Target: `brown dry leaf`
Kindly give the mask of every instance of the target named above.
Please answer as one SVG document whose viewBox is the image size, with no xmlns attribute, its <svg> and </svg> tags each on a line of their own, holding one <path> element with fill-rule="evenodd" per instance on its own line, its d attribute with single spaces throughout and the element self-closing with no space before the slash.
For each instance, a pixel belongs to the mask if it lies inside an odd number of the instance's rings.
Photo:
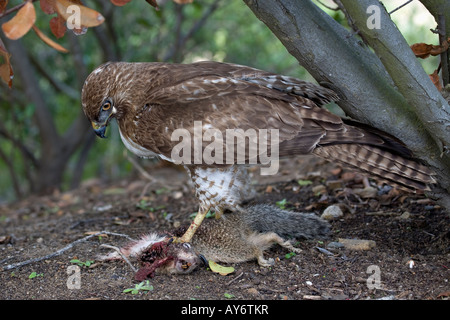
<svg viewBox="0 0 450 320">
<path fill-rule="evenodd" d="M 172 0 L 175 2 L 179 4 L 186 4 L 191 3 L 194 1 L 192 0 Z"/>
<path fill-rule="evenodd" d="M 3 43 L 0 38 L 0 77 L 11 89 L 12 85 L 13 73 L 12 67 L 10 63 L 10 55 L 7 51 L 3 44 Z"/>
<path fill-rule="evenodd" d="M 430 56 L 430 55 L 434 56 L 438 55 L 447 50 L 448 50 L 449 46 L 449 42 L 450 38 L 441 46 L 442 45 L 433 45 L 422 43 L 418 43 L 411 45 L 411 49 L 414 53 L 416 57 L 424 59 Z"/>
<path fill-rule="evenodd" d="M 65 53 L 69 52 L 69 51 L 60 45 L 49 38 L 41 31 L 35 26 L 33 26 L 33 29 L 41 40 L 45 42 L 46 44 L 55 49 L 58 51 Z"/>
<path fill-rule="evenodd" d="M 20 38 L 26 34 L 31 28 L 34 24 L 36 19 L 36 15 L 34 7 L 31 2 L 27 2 L 22 8 L 20 8 L 16 15 L 11 19 L 7 22 L 2 25 L 2 29 L 5 34 L 9 39 L 16 40 Z"/>
<path fill-rule="evenodd" d="M 55 7 L 57 12 L 63 19 L 67 21 L 68 19 L 75 20 L 73 16 L 77 14 L 77 10 L 73 10 L 74 8 L 70 6 L 76 6 L 79 10 L 80 17 L 79 21 L 80 25 L 78 29 L 83 29 L 83 27 L 94 27 L 99 25 L 103 23 L 105 19 L 100 13 L 94 10 L 84 6 L 80 4 L 80 1 L 66 0 L 55 0 Z"/>
<path fill-rule="evenodd" d="M 49 23 L 50 25 L 50 29 L 55 36 L 58 39 L 64 36 L 64 35 L 67 30 L 66 24 L 64 19 L 58 15 L 58 16 L 52 18 Z"/>
<path fill-rule="evenodd" d="M 40 6 L 42 11 L 47 14 L 53 14 L 57 11 L 55 11 L 54 3 L 55 5 L 55 0 L 40 0 Z"/>
<path fill-rule="evenodd" d="M 132 0 L 110 0 L 111 2 L 112 3 L 117 6 L 123 6 L 130 2 Z"/>
<path fill-rule="evenodd" d="M 4 12 L 7 5 L 8 4 L 8 0 L 0 0 L 0 13 L 3 13 Z"/>
<path fill-rule="evenodd" d="M 442 90 L 442 86 L 440 80 L 440 78 L 438 74 L 438 70 L 436 69 L 433 73 L 429 75 L 430 78 L 433 83 L 440 92 Z"/>
</svg>

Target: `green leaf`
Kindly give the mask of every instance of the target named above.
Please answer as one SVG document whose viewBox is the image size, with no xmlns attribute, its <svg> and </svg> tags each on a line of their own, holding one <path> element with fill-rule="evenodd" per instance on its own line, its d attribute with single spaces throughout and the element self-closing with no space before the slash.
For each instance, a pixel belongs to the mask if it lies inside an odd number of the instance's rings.
<svg viewBox="0 0 450 320">
<path fill-rule="evenodd" d="M 284 200 L 277 201 L 276 204 L 280 209 L 284 209 L 286 208 L 286 204 L 288 203 L 286 199 L 282 199 Z"/>
<path fill-rule="evenodd" d="M 285 256 L 286 259 L 289 259 L 297 255 L 296 254 L 295 252 L 289 252 L 291 253 L 287 253 Z"/>
<path fill-rule="evenodd" d="M 131 292 L 131 294 L 138 294 L 141 290 L 144 291 L 151 291 L 155 288 L 150 284 L 149 280 L 144 280 L 146 281 L 143 281 L 138 284 L 136 284 L 134 288 L 128 288 L 123 290 L 123 293 L 127 293 Z"/>
<path fill-rule="evenodd" d="M 84 262 L 78 259 L 73 259 L 71 260 L 70 261 L 70 262 L 76 264 L 81 267 L 85 266 L 88 267 L 95 261 L 91 260 L 87 260 L 86 262 Z"/>
<path fill-rule="evenodd" d="M 224 294 L 225 298 L 230 299 L 235 297 L 233 294 L 225 293 Z"/>
<path fill-rule="evenodd" d="M 37 274 L 36 272 L 32 272 L 28 277 L 30 279 L 32 279 L 39 276 L 39 277 L 43 277 L 43 273 Z"/>
<path fill-rule="evenodd" d="M 309 180 L 301 180 L 301 179 L 296 182 L 301 186 L 306 186 L 312 184 L 313 182 Z"/>
<path fill-rule="evenodd" d="M 209 260 L 208 262 L 210 268 L 213 272 L 218 273 L 221 275 L 227 275 L 234 272 L 236 270 L 232 267 L 228 267 L 222 266 L 213 261 Z"/>
</svg>

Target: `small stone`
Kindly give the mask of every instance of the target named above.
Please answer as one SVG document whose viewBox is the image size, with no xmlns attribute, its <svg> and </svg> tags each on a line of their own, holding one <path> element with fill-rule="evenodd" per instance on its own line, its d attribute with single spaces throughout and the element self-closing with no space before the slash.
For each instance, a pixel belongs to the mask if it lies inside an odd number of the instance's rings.
<svg viewBox="0 0 450 320">
<path fill-rule="evenodd" d="M 259 292 L 256 288 L 252 287 L 253 288 L 248 288 L 247 291 L 248 293 L 254 296 L 259 295 Z"/>
<path fill-rule="evenodd" d="M 373 187 L 367 186 L 369 187 L 361 188 L 357 188 L 353 189 L 353 192 L 358 195 L 362 198 L 375 198 L 377 195 L 377 189 Z"/>
<path fill-rule="evenodd" d="M 343 216 L 343 213 L 339 206 L 335 205 L 331 205 L 325 209 L 321 216 L 322 219 L 329 220 L 333 220 Z"/>
<path fill-rule="evenodd" d="M 343 188 L 343 181 L 341 180 L 329 180 L 331 181 L 327 181 L 326 184 L 327 187 L 332 190 L 339 189 Z"/>
<path fill-rule="evenodd" d="M 411 216 L 411 214 L 407 211 L 404 212 L 404 213 L 399 216 L 399 219 L 405 220 L 410 218 Z"/>
<path fill-rule="evenodd" d="M 174 229 L 175 228 L 179 228 L 181 226 L 181 222 L 179 220 L 175 220 L 173 224 Z"/>
<path fill-rule="evenodd" d="M 337 249 L 345 247 L 343 246 L 345 245 L 339 242 L 330 242 L 329 244 L 328 242 L 327 248 L 330 249 Z"/>
<path fill-rule="evenodd" d="M 177 191 L 173 193 L 173 198 L 175 199 L 179 199 L 183 197 L 183 193 L 181 191 Z"/>
<path fill-rule="evenodd" d="M 312 187 L 312 192 L 316 195 L 318 195 L 326 193 L 326 187 L 323 185 L 319 185 Z"/>
<path fill-rule="evenodd" d="M 322 297 L 321 296 L 313 295 L 303 295 L 302 299 L 303 298 L 305 300 L 322 300 Z"/>
<path fill-rule="evenodd" d="M 346 249 L 353 250 L 358 250 L 362 251 L 365 250 L 369 250 L 375 247 L 376 246 L 376 242 L 372 240 L 367 240 L 351 239 L 347 239 L 339 238 L 338 241 L 343 244 Z"/>
</svg>

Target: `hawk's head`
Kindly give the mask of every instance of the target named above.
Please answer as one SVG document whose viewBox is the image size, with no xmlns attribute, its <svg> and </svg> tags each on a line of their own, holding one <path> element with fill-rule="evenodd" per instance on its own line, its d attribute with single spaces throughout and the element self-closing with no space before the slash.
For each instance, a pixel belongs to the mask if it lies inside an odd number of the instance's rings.
<svg viewBox="0 0 450 320">
<path fill-rule="evenodd" d="M 107 125 L 112 118 L 119 120 L 132 108 L 136 108 L 139 105 L 140 91 L 136 90 L 138 82 L 142 82 L 137 75 L 138 71 L 136 64 L 121 62 L 108 62 L 95 69 L 86 79 L 82 91 L 82 107 L 95 132 L 99 137 L 104 138 Z"/>
</svg>

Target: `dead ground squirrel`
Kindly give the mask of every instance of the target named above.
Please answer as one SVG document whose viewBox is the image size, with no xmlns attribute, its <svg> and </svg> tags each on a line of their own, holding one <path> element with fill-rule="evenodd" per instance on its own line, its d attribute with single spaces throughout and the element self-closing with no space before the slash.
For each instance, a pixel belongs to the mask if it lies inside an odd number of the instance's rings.
<svg viewBox="0 0 450 320">
<path fill-rule="evenodd" d="M 162 273 L 188 274 L 207 261 L 211 260 L 216 262 L 237 263 L 256 259 L 261 266 L 270 266 L 274 263 L 273 259 L 265 259 L 262 253 L 274 244 L 278 244 L 290 251 L 297 252 L 302 250 L 293 247 L 289 238 L 304 239 L 322 238 L 326 237 L 329 230 L 329 224 L 313 214 L 308 214 L 284 210 L 271 205 L 259 205 L 247 206 L 243 212 L 224 214 L 220 221 L 215 219 L 207 219 L 200 227 L 190 243 L 173 243 L 170 237 L 182 235 L 188 227 L 181 227 L 171 233 L 163 233 L 153 232 L 143 236 L 138 240 L 129 243 L 119 250 L 121 252 L 113 252 L 107 255 L 98 257 L 98 260 L 120 260 L 122 255 L 128 258 L 137 258 L 142 267 L 136 274 L 135 279 L 141 281 L 157 272 Z"/>
</svg>

